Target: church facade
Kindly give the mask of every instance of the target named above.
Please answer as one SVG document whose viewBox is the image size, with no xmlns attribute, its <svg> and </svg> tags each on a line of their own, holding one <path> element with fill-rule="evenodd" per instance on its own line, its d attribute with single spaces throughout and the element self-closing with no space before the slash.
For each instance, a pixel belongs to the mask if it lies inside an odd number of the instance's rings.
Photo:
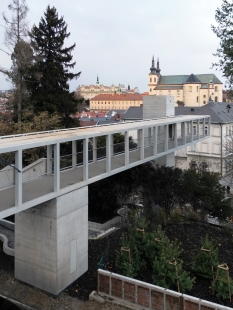
<svg viewBox="0 0 233 310">
<path fill-rule="evenodd" d="M 170 95 L 175 97 L 175 106 L 203 106 L 210 101 L 217 102 L 222 102 L 222 82 L 213 74 L 201 74 L 179 75 L 170 75 L 164 76 L 160 74 L 161 70 L 159 64 L 159 60 L 157 61 L 157 65 L 155 68 L 154 55 L 152 59 L 152 64 L 148 78 L 148 89 L 149 95 Z"/>
</svg>

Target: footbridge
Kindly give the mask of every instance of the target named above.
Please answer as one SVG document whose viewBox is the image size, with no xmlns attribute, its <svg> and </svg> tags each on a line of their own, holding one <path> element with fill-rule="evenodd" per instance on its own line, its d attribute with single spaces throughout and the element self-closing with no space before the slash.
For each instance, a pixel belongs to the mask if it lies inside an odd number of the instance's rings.
<svg viewBox="0 0 233 310">
<path fill-rule="evenodd" d="M 0 171 L 0 219 L 15 214 L 15 277 L 20 280 L 56 295 L 86 271 L 88 266 L 88 185 L 99 180 L 141 164 L 169 155 L 178 149 L 209 137 L 210 133 L 210 117 L 201 115 L 192 116 L 186 116 L 168 117 L 131 122 L 120 122 L 119 124 L 59 130 L 0 137 L 0 154 L 6 158 L 10 156 L 15 158 L 15 163 L 13 167 L 9 166 Z M 31 150 L 40 150 L 46 154 L 40 169 L 32 165 L 30 170 L 25 169 L 24 157 L 27 152 Z M 114 144 L 114 136 L 117 132 L 124 136 L 124 142 Z M 72 149 L 71 154 L 64 154 L 60 151 L 65 148 Z M 102 147 L 98 147 L 97 139 L 102 139 Z"/>
</svg>

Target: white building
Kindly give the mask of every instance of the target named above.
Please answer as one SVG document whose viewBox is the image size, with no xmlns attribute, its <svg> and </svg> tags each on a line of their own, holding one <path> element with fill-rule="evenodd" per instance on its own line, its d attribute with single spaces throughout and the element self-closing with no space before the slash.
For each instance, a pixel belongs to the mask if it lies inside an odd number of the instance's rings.
<svg viewBox="0 0 233 310">
<path fill-rule="evenodd" d="M 219 172 L 224 177 L 231 169 L 232 163 L 231 165 L 232 158 L 231 154 L 233 150 L 232 140 L 233 130 L 233 103 L 209 102 L 208 104 L 202 107 L 175 107 L 175 115 L 211 115 L 211 127 L 210 138 L 204 141 L 193 144 L 176 152 L 175 157 L 177 167 L 184 169 L 199 167 L 212 172 Z M 194 124 L 193 131 L 197 130 L 196 129 Z"/>
</svg>

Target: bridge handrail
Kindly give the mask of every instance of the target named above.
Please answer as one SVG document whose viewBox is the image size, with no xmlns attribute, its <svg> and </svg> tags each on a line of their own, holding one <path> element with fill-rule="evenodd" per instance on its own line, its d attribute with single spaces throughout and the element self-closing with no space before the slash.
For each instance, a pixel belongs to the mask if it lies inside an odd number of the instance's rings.
<svg viewBox="0 0 233 310">
<path fill-rule="evenodd" d="M 46 130 L 48 131 L 34 132 L 26 133 L 11 135 L 4 136 L 0 136 L 0 139 L 5 139 L 10 138 L 27 136 L 34 135 L 44 134 L 60 132 L 64 132 L 73 130 L 84 130 L 88 128 L 103 127 L 111 126 L 115 126 L 119 125 L 123 123 L 137 123 L 154 120 L 165 119 L 182 117 L 188 115 L 180 115 L 174 116 L 176 115 L 172 115 L 170 116 L 158 118 L 146 119 L 130 121 L 122 121 L 124 122 L 106 124 L 96 125 L 82 127 L 68 128 L 64 129 Z M 200 115 L 204 117 L 209 115 Z"/>
</svg>

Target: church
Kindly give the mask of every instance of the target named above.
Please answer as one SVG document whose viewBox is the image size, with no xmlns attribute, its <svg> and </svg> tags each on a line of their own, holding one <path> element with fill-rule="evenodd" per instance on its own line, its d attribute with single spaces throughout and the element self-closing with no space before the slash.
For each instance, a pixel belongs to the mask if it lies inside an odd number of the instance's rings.
<svg viewBox="0 0 233 310">
<path fill-rule="evenodd" d="M 148 80 L 148 89 L 149 95 L 169 95 L 174 96 L 176 106 L 203 106 L 210 101 L 217 102 L 222 102 L 222 82 L 213 74 L 201 74 L 179 75 L 167 75 L 165 76 L 161 75 L 161 71 L 158 58 L 157 62 L 157 66 L 155 67 L 154 55 L 153 57 L 149 75 Z"/>
</svg>

